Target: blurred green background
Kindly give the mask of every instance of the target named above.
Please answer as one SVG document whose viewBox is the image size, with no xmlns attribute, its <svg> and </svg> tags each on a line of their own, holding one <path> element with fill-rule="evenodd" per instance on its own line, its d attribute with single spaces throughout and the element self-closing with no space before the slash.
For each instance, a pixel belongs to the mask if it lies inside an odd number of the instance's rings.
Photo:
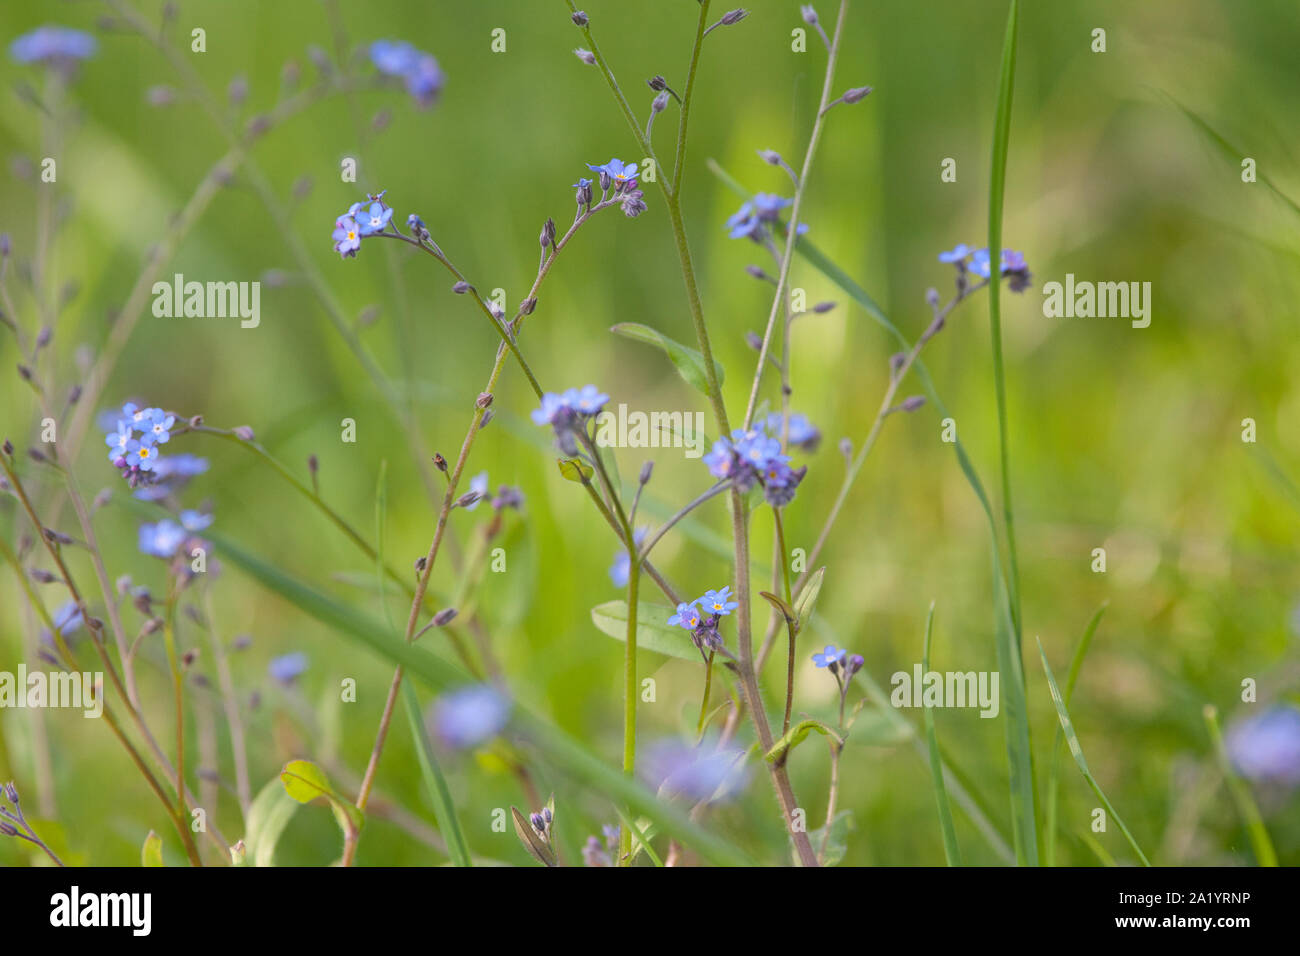
<svg viewBox="0 0 1300 956">
<path fill-rule="evenodd" d="M 1008 176 L 1004 244 L 1026 252 L 1035 288 L 1005 297 L 1003 320 L 1031 714 L 1038 765 L 1045 768 L 1056 720 L 1032 639 L 1039 636 L 1059 677 L 1093 610 L 1109 602 L 1071 708 L 1092 771 L 1155 863 L 1253 864 L 1244 830 L 1213 763 L 1200 709 L 1209 702 L 1236 718 L 1245 677 L 1270 701 L 1296 692 L 1297 511 L 1268 462 L 1300 481 L 1297 214 L 1263 182 L 1253 183 L 1170 100 L 1206 118 L 1287 196 L 1300 196 L 1294 54 L 1300 9 L 1285 0 L 1024 5 Z M 541 222 L 568 223 L 582 165 L 631 156 L 632 140 L 600 76 L 569 52 L 582 42 L 562 2 L 342 2 L 338 20 L 317 0 L 199 0 L 180 4 L 172 37 L 203 27 L 208 51 L 179 54 L 222 104 L 232 77 L 248 79 L 248 104 L 224 108 L 241 123 L 275 106 L 287 60 L 314 74 L 306 49 L 398 37 L 436 55 L 447 77 L 441 104 L 422 112 L 398 88 L 331 98 L 259 139 L 251 160 L 285 202 L 302 176 L 315 185 L 293 208 L 293 228 L 348 317 L 379 308 L 359 336 L 415 412 L 428 448 L 455 457 L 497 338 L 432 259 L 369 241 L 356 260 L 339 261 L 328 240 L 334 218 L 367 189 L 387 189 L 398 222 L 414 211 L 479 289 L 505 288 L 512 311 L 533 278 Z M 427 549 L 434 518 L 402 427 L 330 324 L 243 170 L 215 198 L 162 272 L 198 280 L 255 280 L 284 269 L 288 283 L 262 286 L 261 327 L 243 331 L 235 320 L 141 318 L 98 404 L 136 397 L 228 427 L 243 424 L 305 480 L 307 456 L 318 455 L 323 496 L 373 539 L 376 475 L 387 461 L 389 560 L 402 570 Z M 927 325 L 926 288 L 950 289 L 951 271 L 934 257 L 960 241 L 984 245 L 992 126 L 1005 2 L 853 2 L 836 86 L 872 85 L 867 101 L 831 113 L 804 208 L 813 241 L 873 295 L 911 339 Z M 57 185 L 32 181 L 42 155 L 40 113 L 19 90 L 42 85 L 39 68 L 2 63 L 0 228 L 13 236 L 18 321 L 36 328 L 22 267 L 35 248 L 38 189 L 55 189 L 54 284 L 79 283 L 54 337 L 57 395 L 79 380 L 78 349 L 94 355 L 152 248 L 228 144 L 210 117 L 183 92 L 172 106 L 150 106 L 148 88 L 183 84 L 153 46 L 112 28 L 68 89 Z M 937 602 L 934 668 L 995 670 L 987 536 L 983 517 L 929 408 L 889 420 L 827 549 L 818 621 L 799 659 L 796 712 L 831 717 L 835 685 L 808 657 L 829 640 L 860 653 L 879 685 L 919 661 L 926 607 Z M 590 607 L 620 596 L 606 574 L 617 547 L 580 492 L 557 475 L 522 375 L 509 363 L 497 392 L 497 419 L 479 439 L 467 470 L 524 490 L 525 515 L 508 517 L 508 572 L 484 577 L 481 617 L 516 695 L 615 763 L 620 752 L 622 647 L 591 626 Z M 695 100 L 683 207 L 732 417 L 746 401 L 755 358 L 743 336 L 765 323 L 771 292 L 742 272 L 759 250 L 721 228 L 739 200 L 705 168 L 711 157 L 751 189 L 789 193 L 785 175 L 754 156 L 769 147 L 798 165 L 817 103 L 824 51 L 790 52 L 797 3 L 753 0 L 747 20 L 709 36 Z M 657 352 L 608 333 L 615 322 L 644 322 L 686 343 L 694 340 L 662 197 L 649 185 L 644 216 L 599 215 L 561 256 L 520 344 L 546 389 L 594 382 L 635 409 L 709 410 Z M 392 669 L 227 567 L 214 586 L 222 631 L 254 639 L 231 663 L 247 711 L 254 790 L 294 756 L 318 760 L 352 794 L 371 746 Z M 133 864 L 151 827 L 180 863 L 175 832 L 106 729 L 64 711 L 43 714 L 48 781 L 28 711 L 2 711 L 3 774 L 52 813 L 51 837 L 79 862 Z M 836 441 L 862 442 L 885 387 L 892 340 L 820 273 L 796 259 L 792 283 L 840 307 L 795 323 L 792 400 L 826 435 L 786 521 L 789 546 L 810 548 L 844 473 Z M 377 611 L 374 593 L 339 581 L 374 569 L 281 480 L 233 444 L 187 435 L 168 448 L 211 458 L 186 502 L 212 501 L 220 531 L 318 587 Z M 841 804 L 855 814 L 848 864 L 941 864 L 943 852 L 925 756 L 910 742 L 845 750 Z M 681 88 L 697 9 L 691 0 L 589 0 L 593 30 L 640 117 L 648 112 L 654 73 Z M 988 489 L 997 488 L 997 431 L 985 297 L 964 304 L 923 356 Z M 514 778 L 489 758 L 449 757 L 450 783 L 473 849 L 488 860 L 527 861 L 513 834 L 490 831 L 492 808 L 527 803 Z M 939 737 L 1008 834 L 1003 725 L 969 710 L 937 713 Z M 1151 328 L 1115 319 L 1045 319 L 1040 287 L 1071 272 L 1081 279 L 1152 282 Z M 691 594 L 728 581 L 726 508 L 717 501 L 658 550 L 655 562 Z M 700 697 L 700 667 L 643 653 L 639 670 L 658 679 L 658 702 L 641 705 L 642 739 L 689 732 Z M 777 807 L 761 770 L 740 802 L 710 814 L 707 823 L 766 863 L 788 858 Z M 647 513 L 659 519 L 706 486 L 703 466 L 672 449 L 619 451 L 624 476 L 657 458 Z M 400 714 L 380 768 L 378 806 L 432 820 L 410 735 Z M 21 446 L 37 441 L 40 417 L 11 335 L 0 336 L 0 429 Z M 613 816 L 608 802 L 539 763 L 539 787 L 555 790 L 566 856 Z M 162 565 L 135 550 L 136 513 L 110 506 L 95 519 L 110 572 L 161 588 Z M 392 819 L 371 816 L 357 862 L 430 865 L 446 859 Z M 328 863 L 339 853 L 330 815 L 309 807 L 295 816 L 277 854 L 281 863 Z M 110 6 L 86 2 L 0 8 L 3 42 L 47 21 L 92 30 Z M 1096 799 L 1068 764 L 1062 772 L 1061 861 L 1097 863 L 1081 839 Z M 9 568 L 0 575 L 0 654 L 12 670 L 32 636 L 20 588 Z M 1300 862 L 1300 814 L 1294 792 L 1256 792 L 1283 863 Z M 795 792 L 820 827 L 829 772 L 824 747 L 807 744 L 790 761 Z M 83 491 L 123 490 L 92 430 L 77 461 Z M 141 686 L 166 746 L 171 690 L 163 667 L 145 666 Z M 268 678 L 268 660 L 295 650 L 309 655 L 309 671 L 288 689 Z M 958 809 L 957 832 L 968 861 L 1000 862 Z M 220 701 L 193 688 L 190 754 Z M 216 817 L 228 838 L 242 833 L 236 803 L 223 791 Z M 213 677 L 205 636 L 182 625 L 181 644 L 204 648 L 195 671 Z M 483 509 L 452 514 L 459 542 L 490 516 Z M 770 520 L 754 519 L 754 555 L 771 560 Z M 26 522 L 6 498 L 0 529 L 12 543 Z M 1132 857 L 1114 825 L 1098 841 L 1122 862 Z M 784 681 L 779 653 L 765 676 L 773 709 Z M 25 461 L 33 488 L 52 497 L 55 477 Z M 660 157 L 671 156 L 672 107 L 654 137 Z M 342 158 L 360 157 L 358 183 L 340 182 Z M 343 678 L 357 678 L 358 703 L 337 703 Z M 220 774 L 232 774 L 225 730 L 218 730 Z M 1094 547 L 1107 548 L 1108 573 L 1089 570 Z M 439 564 L 434 587 L 454 591 L 450 565 Z M 340 442 L 341 419 L 356 419 L 357 443 Z M 3 841 L 0 861 L 28 859 L 14 841 Z M 1240 441 L 1245 417 L 1258 422 L 1258 444 Z M 957 182 L 939 181 L 944 158 L 957 160 Z M 1090 52 L 1096 27 L 1107 30 L 1107 53 Z M 506 52 L 491 52 L 493 29 L 506 30 Z M 139 7 L 156 25 L 161 3 Z"/>
</svg>

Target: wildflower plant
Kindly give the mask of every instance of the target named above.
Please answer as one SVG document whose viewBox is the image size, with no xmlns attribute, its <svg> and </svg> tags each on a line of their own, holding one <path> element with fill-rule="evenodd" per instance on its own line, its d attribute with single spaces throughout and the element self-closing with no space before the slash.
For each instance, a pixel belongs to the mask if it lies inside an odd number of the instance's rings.
<svg viewBox="0 0 1300 956">
<path fill-rule="evenodd" d="M 350 38 L 337 3 L 326 2 L 335 49 L 309 48 L 310 70 L 288 63 L 273 101 L 235 76 L 222 104 L 181 54 L 171 4 L 155 22 L 128 0 L 110 0 L 112 33 L 149 46 L 166 81 L 146 97 L 152 108 L 196 102 L 228 149 L 161 233 L 93 355 L 55 354 L 68 336 L 48 254 L 60 219 L 43 193 L 30 261 L 17 271 L 10 238 L 0 240 L 0 312 L 38 421 L 57 424 L 58 437 L 0 451 L 4 499 L 17 533 L 0 536 L 30 618 L 31 652 L 57 671 L 102 670 L 105 726 L 171 830 L 166 842 L 191 865 L 273 862 L 276 837 L 253 824 L 311 803 L 328 805 L 341 832 L 325 862 L 364 863 L 371 815 L 425 838 L 431 857 L 461 866 L 509 857 L 547 867 L 703 863 L 833 865 L 846 854 L 841 767 L 855 734 L 923 735 L 880 703 L 872 622 L 829 620 L 838 596 L 855 589 L 854 568 L 822 564 L 829 541 L 868 535 L 869 512 L 848 520 L 856 484 L 885 428 L 921 428 L 923 408 L 950 420 L 921 359 L 968 302 L 988 301 L 993 335 L 1003 510 L 1000 519 L 963 444 L 950 444 L 989 524 L 996 651 L 1007 690 L 1006 740 L 1014 822 L 1008 842 L 969 793 L 958 794 L 997 855 L 1028 864 L 1056 840 L 1055 779 L 1042 823 L 1030 744 L 1000 338 L 1001 294 L 1030 291 L 1039 259 L 1002 245 L 1006 135 L 1000 124 L 987 244 L 925 253 L 936 287 L 914 297 L 909 338 L 814 243 L 833 223 L 804 221 L 814 192 L 828 187 L 818 162 L 826 128 L 872 108 L 872 86 L 845 86 L 847 0 L 825 21 L 812 4 L 787 4 L 782 16 L 809 37 L 819 93 L 801 150 L 785 155 L 753 139 L 754 168 L 739 178 L 712 162 L 717 182 L 738 195 L 707 226 L 732 255 L 751 259 L 729 279 L 764 298 L 749 317 L 738 294 L 704 295 L 700 258 L 686 230 L 690 179 L 703 164 L 688 149 L 702 61 L 755 26 L 760 15 L 699 0 L 684 73 L 626 86 L 598 40 L 613 28 L 568 0 L 553 10 L 577 35 L 553 55 L 591 86 L 584 110 L 606 110 L 628 127 L 618 143 L 559 137 L 563 171 L 527 188 L 551 213 L 524 237 L 511 224 L 441 217 L 440 183 L 379 189 L 366 154 L 395 109 L 436 123 L 442 101 L 477 94 L 433 53 L 399 37 Z M 206 411 L 178 377 L 129 375 L 123 357 L 153 288 L 203 211 L 238 184 L 288 263 L 262 273 L 267 284 L 308 301 L 329 329 L 311 347 L 337 349 L 386 422 L 366 435 L 367 528 L 322 449 L 290 465 L 279 454 L 297 440 L 271 410 L 251 425 L 209 424 L 234 419 L 239 396 L 208 396 Z M 683 282 L 655 304 L 690 319 L 689 345 L 654 327 L 622 323 L 613 330 L 658 348 L 656 371 L 675 369 L 709 409 L 711 443 L 697 461 L 644 460 L 633 477 L 596 437 L 607 408 L 639 398 L 640 374 L 596 374 L 567 343 L 587 334 L 552 285 L 583 302 L 589 293 L 563 255 L 576 242 L 645 249 L 655 240 L 670 246 Z M 560 545 L 537 546 L 545 587 L 518 600 L 566 606 L 583 629 L 549 645 L 594 671 L 593 629 L 621 642 L 621 670 L 602 674 L 622 697 L 610 733 L 579 739 L 544 714 L 552 703 L 504 650 L 498 627 L 534 638 L 527 608 L 513 613 L 484 582 L 537 543 L 530 535 L 545 520 L 564 525 L 563 547 L 599 555 L 598 580 L 571 580 Z M 316 648 L 272 646 L 226 632 L 224 622 L 260 586 L 381 659 L 384 678 L 342 677 L 348 720 L 368 720 L 364 766 L 330 745 L 305 690 L 333 668 Z M 865 403 L 870 424 L 859 440 L 827 441 L 832 409 L 818 407 L 795 359 L 799 334 L 851 304 L 834 298 L 807 304 L 795 280 L 817 271 L 898 335 L 898 352 L 847 356 L 854 406 Z M 364 176 L 283 197 L 252 148 L 322 102 L 338 98 L 357 116 L 365 97 L 386 97 L 384 118 L 341 132 Z M 290 546 L 262 556 L 247 543 L 256 529 L 221 479 L 252 468 L 275 508 L 309 513 L 359 567 L 311 581 L 307 556 Z M 48 25 L 12 40 L 10 60 L 42 75 L 46 146 L 71 129 L 64 95 L 107 43 L 79 31 Z M 1285 706 L 1233 725 L 1223 752 L 1228 772 L 1283 788 L 1297 785 L 1297 711 Z M 490 844 L 448 777 L 480 774 L 519 790 L 509 815 L 517 845 Z M 398 377 L 365 332 L 378 313 L 347 314 L 337 290 L 385 281 L 405 316 L 393 326 Z M 725 806 L 742 798 L 764 807 L 785 833 L 761 861 L 736 848 Z M 927 711 L 921 722 L 948 861 L 960 860 L 946 789 L 962 788 Z M 554 486 L 538 490 L 481 461 L 480 437 L 492 423 L 519 445 L 517 462 L 542 462 Z M 425 311 L 492 337 L 490 349 L 415 349 L 411 325 Z M 0 832 L 62 862 L 24 815 L 14 783 L 0 806 Z M 380 786 L 417 773 L 438 831 L 379 792 Z M 1043 653 L 1042 664 L 1062 740 L 1103 802 L 1076 739 L 1063 694 Z M 482 360 L 485 372 L 474 394 L 443 396 L 445 373 Z M 466 143 L 442 132 L 401 155 L 413 166 Z M 649 707 L 661 681 L 690 714 L 678 724 Z M 422 552 L 399 556 L 386 535 L 399 523 L 421 535 Z M 262 735 L 308 751 L 269 767 Z M 427 407 L 426 386 L 467 420 L 463 432 Z M 424 494 L 388 496 L 390 459 Z M 513 301 L 493 287 L 522 261 L 526 281 Z M 562 373 L 549 373 L 548 341 L 564 344 Z M 751 190 L 744 179 L 778 176 L 780 191 Z M 160 838 L 146 827 L 143 855 L 161 860 Z M 107 459 L 79 454 L 98 430 Z M 510 191 L 509 183 L 455 183 L 457 189 Z M 999 123 L 1009 123 L 1009 87 L 999 95 Z M 599 603 L 589 596 L 613 585 L 622 595 Z M 118 400 L 146 388 L 155 404 Z M 33 762 L 49 779 L 47 743 Z M 650 657 L 672 662 L 648 675 Z"/>
</svg>

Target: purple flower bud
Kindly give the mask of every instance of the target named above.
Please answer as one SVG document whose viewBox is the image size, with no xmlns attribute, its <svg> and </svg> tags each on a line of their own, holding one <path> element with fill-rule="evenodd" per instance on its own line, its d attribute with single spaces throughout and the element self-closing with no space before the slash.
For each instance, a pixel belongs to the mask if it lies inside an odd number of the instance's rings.
<svg viewBox="0 0 1300 956">
<path fill-rule="evenodd" d="M 750 264 L 745 267 L 747 273 L 753 278 L 760 280 L 772 281 L 771 277 L 760 267 L 754 264 Z"/>
<path fill-rule="evenodd" d="M 724 14 L 720 21 L 721 25 L 732 25 L 743 19 L 748 15 L 748 11 L 742 8 L 737 8 Z"/>
<path fill-rule="evenodd" d="M 832 301 L 824 301 L 818 303 L 813 307 L 812 311 L 817 314 L 825 314 L 832 310 L 836 307 L 836 303 Z"/>
<path fill-rule="evenodd" d="M 584 11 L 576 11 L 571 15 L 571 19 L 574 24 L 580 27 L 586 27 L 589 23 L 589 17 Z"/>
<path fill-rule="evenodd" d="M 814 7 L 810 4 L 801 5 L 801 15 L 805 23 L 815 26 L 818 22 L 818 16 Z"/>
<path fill-rule="evenodd" d="M 654 467 L 654 461 L 646 461 L 642 468 L 639 477 L 639 483 L 643 485 L 647 484 L 651 479 Z"/>
<path fill-rule="evenodd" d="M 556 226 L 552 218 L 548 218 L 544 224 L 539 237 L 539 243 L 542 249 L 546 249 L 555 242 L 556 234 Z"/>
<path fill-rule="evenodd" d="M 453 292 L 458 295 L 467 293 L 471 288 L 470 284 L 464 280 L 460 280 L 455 283 L 452 288 Z"/>
<path fill-rule="evenodd" d="M 863 99 L 874 90 L 869 86 L 862 86 L 864 87 L 853 88 L 847 91 L 842 98 L 843 102 L 850 104 L 856 103 Z"/>
<path fill-rule="evenodd" d="M 238 426 L 231 430 L 235 436 L 241 440 L 247 442 L 251 442 L 255 440 L 255 435 L 253 429 L 248 426 Z"/>
<path fill-rule="evenodd" d="M 847 460 L 852 458 L 853 448 L 851 440 L 844 436 L 839 443 L 839 449 L 843 457 Z"/>
<path fill-rule="evenodd" d="M 652 112 L 656 114 L 663 111 L 666 108 L 668 100 L 668 92 L 660 92 L 654 99 L 651 106 Z"/>
<path fill-rule="evenodd" d="M 657 75 L 646 81 L 647 85 L 653 90 L 657 92 L 663 91 L 667 89 L 666 81 L 663 76 Z"/>
<path fill-rule="evenodd" d="M 757 152 L 761 159 L 768 164 L 776 166 L 781 164 L 782 158 L 778 153 L 772 150 L 761 150 Z"/>
<path fill-rule="evenodd" d="M 588 65 L 595 65 L 597 61 L 594 54 L 590 51 L 583 48 L 576 48 L 573 52 L 582 62 Z"/>
<path fill-rule="evenodd" d="M 458 612 L 456 608 L 446 608 L 436 613 L 433 619 L 434 625 L 440 627 L 446 626 L 457 616 Z"/>
<path fill-rule="evenodd" d="M 912 412 L 922 407 L 925 403 L 925 399 L 923 396 L 915 395 L 907 398 L 903 401 L 899 407 L 905 412 Z"/>
</svg>

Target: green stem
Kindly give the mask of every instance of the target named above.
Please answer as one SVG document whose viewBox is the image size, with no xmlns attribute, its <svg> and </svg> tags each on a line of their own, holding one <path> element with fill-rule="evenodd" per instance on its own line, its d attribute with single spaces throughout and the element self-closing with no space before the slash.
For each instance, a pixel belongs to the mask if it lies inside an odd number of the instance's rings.
<svg viewBox="0 0 1300 956">
<path fill-rule="evenodd" d="M 624 670 L 624 725 L 623 770 L 628 777 L 633 777 L 635 770 L 637 705 L 638 692 L 636 660 L 637 638 L 637 614 L 640 573 L 639 563 L 633 560 L 630 564 L 627 592 L 627 603 L 628 607 Z M 625 826 L 620 830 L 620 863 L 630 864 L 631 836 L 629 828 Z"/>
</svg>

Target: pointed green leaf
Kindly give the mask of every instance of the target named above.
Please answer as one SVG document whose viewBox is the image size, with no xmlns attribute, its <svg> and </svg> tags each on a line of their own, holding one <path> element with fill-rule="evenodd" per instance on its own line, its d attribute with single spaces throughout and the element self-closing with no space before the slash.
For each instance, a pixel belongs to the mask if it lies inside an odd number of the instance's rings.
<svg viewBox="0 0 1300 956">
<path fill-rule="evenodd" d="M 561 476 L 570 481 L 581 483 L 588 482 L 594 473 L 592 466 L 578 459 L 557 459 L 557 463 Z"/>
<path fill-rule="evenodd" d="M 621 336 L 653 345 L 664 351 L 676 367 L 684 380 L 703 393 L 708 394 L 708 384 L 705 364 L 701 353 L 670 338 L 650 327 L 642 324 L 629 322 L 614 325 L 610 330 Z M 724 369 L 715 359 L 714 364 L 717 380 L 720 385 L 724 379 Z"/>
<path fill-rule="evenodd" d="M 287 794 L 298 803 L 305 804 L 322 797 L 328 802 L 341 829 L 345 835 L 357 832 L 362 827 L 363 815 L 359 809 L 336 792 L 321 769 L 310 761 L 295 760 L 287 762 L 279 775 Z"/>
<path fill-rule="evenodd" d="M 804 585 L 795 601 L 794 610 L 798 623 L 797 631 L 802 632 L 813 610 L 821 589 L 826 568 L 823 566 L 815 571 Z"/>
<path fill-rule="evenodd" d="M 162 841 L 158 834 L 150 829 L 142 848 L 142 867 L 165 867 L 162 857 Z"/>
<path fill-rule="evenodd" d="M 786 760 L 789 752 L 807 737 L 809 733 L 813 731 L 833 739 L 838 745 L 842 745 L 844 741 L 835 730 L 823 722 L 813 719 L 806 719 L 791 727 L 773 746 L 765 755 L 765 760 L 770 763 Z"/>
<path fill-rule="evenodd" d="M 685 660 L 703 663 L 700 652 L 695 646 L 688 630 L 665 622 L 675 613 L 675 609 L 666 606 L 641 602 L 638 606 L 637 632 L 637 650 L 648 650 Z M 601 632 L 622 642 L 626 641 L 627 621 L 628 615 L 626 601 L 615 600 L 595 606 L 591 612 L 593 623 Z"/>
</svg>

